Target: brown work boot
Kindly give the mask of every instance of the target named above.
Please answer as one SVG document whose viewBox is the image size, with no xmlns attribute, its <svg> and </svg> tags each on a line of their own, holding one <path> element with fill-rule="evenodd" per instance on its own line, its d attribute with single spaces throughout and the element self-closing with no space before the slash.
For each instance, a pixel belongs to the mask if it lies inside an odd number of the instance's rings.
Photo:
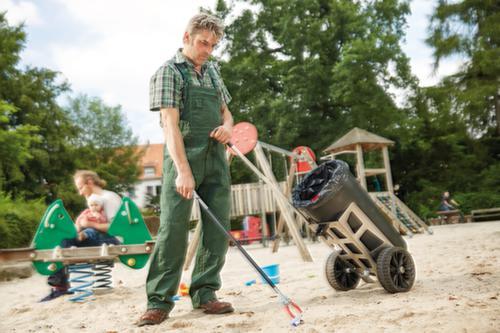
<svg viewBox="0 0 500 333">
<path fill-rule="evenodd" d="M 138 322 L 137 321 L 137 326 L 153 325 L 157 325 L 168 319 L 169 315 L 167 311 L 160 309 L 148 309 L 140 318 Z"/>
<path fill-rule="evenodd" d="M 226 302 L 221 302 L 217 300 L 212 300 L 200 305 L 200 308 L 204 310 L 204 313 L 209 314 L 222 314 L 234 312 L 234 309 L 230 303 Z"/>
</svg>

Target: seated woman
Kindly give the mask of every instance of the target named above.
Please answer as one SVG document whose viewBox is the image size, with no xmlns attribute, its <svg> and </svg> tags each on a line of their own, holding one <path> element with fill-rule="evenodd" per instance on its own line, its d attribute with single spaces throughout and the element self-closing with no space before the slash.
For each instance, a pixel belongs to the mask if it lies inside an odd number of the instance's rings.
<svg viewBox="0 0 500 333">
<path fill-rule="evenodd" d="M 87 213 L 83 212 L 77 220 L 77 229 L 79 233 L 77 238 L 64 240 L 61 244 L 61 247 L 66 248 L 73 246 L 82 247 L 95 246 L 99 246 L 103 244 L 119 244 L 118 239 L 108 234 L 107 233 L 111 222 L 121 206 L 121 199 L 119 195 L 114 192 L 103 189 L 107 183 L 99 177 L 95 172 L 88 170 L 78 170 L 74 176 L 74 182 L 79 194 L 88 199 L 92 197 L 100 203 L 103 215 L 100 222 L 95 222 L 90 215 L 94 216 L 94 213 Z M 68 272 L 66 266 L 48 277 L 48 284 L 52 287 L 50 294 L 43 298 L 41 302 L 48 301 L 69 293 Z M 101 221 L 104 216 L 107 222 Z M 83 213 L 86 216 L 80 219 Z"/>
</svg>

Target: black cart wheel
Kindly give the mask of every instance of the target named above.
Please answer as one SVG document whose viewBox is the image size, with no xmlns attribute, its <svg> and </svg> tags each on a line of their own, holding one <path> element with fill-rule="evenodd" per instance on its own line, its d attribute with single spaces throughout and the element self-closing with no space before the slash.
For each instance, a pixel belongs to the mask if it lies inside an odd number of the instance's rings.
<svg viewBox="0 0 500 333">
<path fill-rule="evenodd" d="M 409 252 L 402 248 L 396 247 L 391 247 L 385 248 L 379 253 L 377 260 L 377 277 L 384 289 L 390 293 L 407 292 L 412 288 L 415 278 L 415 274 L 416 274 L 414 262 Z"/>
<path fill-rule="evenodd" d="M 348 262 L 341 258 L 338 252 L 333 252 L 328 258 L 326 264 L 326 277 L 330 285 L 335 289 L 341 291 L 347 291 L 356 288 L 360 281 L 360 276 L 356 271 L 354 266 Z"/>
</svg>

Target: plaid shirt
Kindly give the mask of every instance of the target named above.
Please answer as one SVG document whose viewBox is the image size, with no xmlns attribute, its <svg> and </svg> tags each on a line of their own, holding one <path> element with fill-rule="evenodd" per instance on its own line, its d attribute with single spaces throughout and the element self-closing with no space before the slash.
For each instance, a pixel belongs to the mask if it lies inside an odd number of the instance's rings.
<svg viewBox="0 0 500 333">
<path fill-rule="evenodd" d="M 226 105 L 231 101 L 231 97 L 224 84 L 218 68 L 214 62 L 207 62 L 201 66 L 201 75 L 195 71 L 194 66 L 182 53 L 182 50 L 179 50 L 174 57 L 161 66 L 152 77 L 150 81 L 150 111 L 158 111 L 162 108 L 176 108 L 182 111 L 183 107 L 183 91 L 185 83 L 181 73 L 175 65 L 185 66 L 189 69 L 194 85 L 210 88 L 216 88 L 220 95 L 222 102 Z M 216 75 L 214 76 L 215 87 L 210 76 L 207 71 L 210 67 Z"/>
</svg>

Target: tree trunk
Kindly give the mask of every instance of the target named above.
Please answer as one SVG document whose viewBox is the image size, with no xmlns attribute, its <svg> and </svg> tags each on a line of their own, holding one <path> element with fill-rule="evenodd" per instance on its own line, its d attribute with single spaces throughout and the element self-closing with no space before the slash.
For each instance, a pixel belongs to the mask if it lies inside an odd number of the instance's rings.
<svg viewBox="0 0 500 333">
<path fill-rule="evenodd" d="M 495 108 L 496 120 L 495 118 L 496 124 L 496 136 L 499 136 L 500 138 L 500 88 L 499 88 L 495 97 Z"/>
</svg>

